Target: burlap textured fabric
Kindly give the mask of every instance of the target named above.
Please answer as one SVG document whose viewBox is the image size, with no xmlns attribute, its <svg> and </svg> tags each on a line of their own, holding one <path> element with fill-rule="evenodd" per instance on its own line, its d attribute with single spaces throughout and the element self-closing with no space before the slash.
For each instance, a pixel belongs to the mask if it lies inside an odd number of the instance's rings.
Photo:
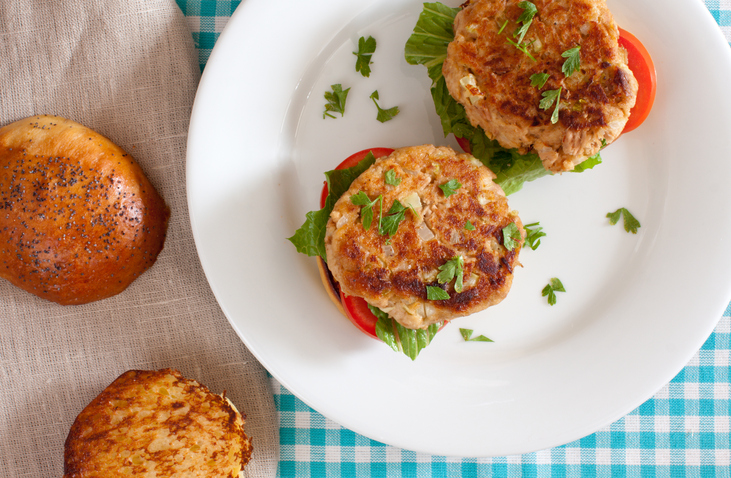
<svg viewBox="0 0 731 478">
<path fill-rule="evenodd" d="M 80 122 L 113 140 L 133 155 L 172 210 L 166 244 L 156 264 L 119 296 L 86 305 L 65 307 L 44 301 L 0 280 L 0 477 L 60 477 L 63 472 L 63 444 L 69 429 L 78 413 L 117 376 L 129 369 L 175 368 L 218 393 L 223 391 L 247 417 L 247 433 L 253 437 L 255 452 L 246 477 L 275 476 L 278 456 L 278 424 L 266 373 L 240 341 L 221 312 L 209 288 L 197 258 L 187 211 L 185 189 L 185 147 L 189 117 L 200 73 L 194 45 L 183 16 L 173 0 L 3 0 L 0 9 L 0 125 L 36 114 L 55 114 Z"/>
</svg>

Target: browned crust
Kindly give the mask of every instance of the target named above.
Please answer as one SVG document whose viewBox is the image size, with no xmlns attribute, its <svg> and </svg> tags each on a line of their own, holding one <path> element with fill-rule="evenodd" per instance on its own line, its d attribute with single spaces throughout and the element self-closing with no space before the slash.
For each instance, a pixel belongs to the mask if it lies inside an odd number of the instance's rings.
<svg viewBox="0 0 731 478">
<path fill-rule="evenodd" d="M 368 303 L 382 309 L 405 327 L 416 328 L 476 312 L 501 301 L 508 294 L 522 241 L 512 252 L 505 249 L 502 229 L 514 222 L 523 236 L 522 224 L 517 214 L 509 209 L 504 193 L 491 179 L 495 176 L 470 155 L 456 153 L 450 149 L 425 145 L 397 150 L 387 158 L 382 158 L 355 180 L 348 191 L 338 200 L 328 223 L 325 241 L 329 268 L 345 294 L 364 298 Z M 424 209 L 423 220 L 409 210 L 393 238 L 378 233 L 376 224 L 366 231 L 360 222 L 360 206 L 353 205 L 349 198 L 362 190 L 372 199 L 382 194 L 384 211 L 388 211 L 394 201 L 417 191 L 420 196 Z M 466 282 L 473 276 L 473 281 L 460 292 L 454 291 L 453 284 L 439 285 L 436 279 L 438 268 L 460 254 L 465 259 L 464 274 Z M 451 297 L 447 300 L 437 301 L 427 300 L 427 286 L 445 287 Z M 463 185 L 456 194 L 446 197 L 439 187 L 450 179 L 456 179 Z M 402 180 L 398 187 L 386 186 L 383 179 L 384 173 L 392 168 Z M 418 231 L 424 224 L 434 233 L 434 239 L 422 241 Z M 467 231 L 464 226 L 468 220 L 476 227 Z"/>
<path fill-rule="evenodd" d="M 620 135 L 636 99 L 637 83 L 627 65 L 626 53 L 618 44 L 618 28 L 603 0 L 534 0 L 538 10 L 524 39 L 535 61 L 508 42 L 519 25 L 516 21 L 523 11 L 518 0 L 476 0 L 467 3 L 455 19 L 455 39 L 449 46 L 443 70 L 450 94 L 465 107 L 469 120 L 506 148 L 516 148 L 524 153 L 534 150 L 540 155 L 546 169 L 556 172 L 568 170 L 588 157 L 597 153 L 604 143 L 609 144 Z M 561 89 L 561 104 L 558 124 L 551 124 L 552 107 L 546 110 L 539 107 L 543 91 Z M 581 71 L 566 78 L 561 69 L 565 59 L 560 54 L 577 45 L 581 47 Z M 468 75 L 473 75 L 478 89 L 485 97 L 471 100 L 459 80 Z M 542 89 L 531 85 L 530 77 L 537 73 L 548 73 L 551 77 Z"/>
<path fill-rule="evenodd" d="M 78 478 L 130 476 L 142 476 L 154 469 L 157 477 L 174 477 L 184 472 L 194 476 L 239 478 L 239 472 L 249 462 L 252 451 L 250 440 L 244 432 L 244 418 L 224 397 L 215 394 L 194 380 L 184 378 L 177 370 L 165 369 L 157 371 L 132 370 L 125 372 L 96 397 L 79 415 L 72 426 L 65 443 L 64 464 L 64 478 Z"/>
<path fill-rule="evenodd" d="M 45 299 L 65 305 L 84 304 L 118 294 L 154 263 L 164 244 L 170 210 L 132 157 L 105 137 L 75 122 L 55 116 L 36 116 L 9 124 L 0 129 L 0 276 L 27 291 Z"/>
</svg>

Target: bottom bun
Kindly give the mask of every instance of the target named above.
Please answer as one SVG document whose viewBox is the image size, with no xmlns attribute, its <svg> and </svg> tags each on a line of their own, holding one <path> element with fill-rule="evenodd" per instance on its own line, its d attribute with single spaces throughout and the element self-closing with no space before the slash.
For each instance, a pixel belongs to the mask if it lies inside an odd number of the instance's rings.
<svg viewBox="0 0 731 478">
<path fill-rule="evenodd" d="M 340 289 L 339 285 L 332 275 L 332 274 L 324 261 L 321 257 L 317 257 L 317 262 L 321 280 L 326 291 L 329 297 L 343 316 L 347 317 L 340 298 Z"/>
</svg>

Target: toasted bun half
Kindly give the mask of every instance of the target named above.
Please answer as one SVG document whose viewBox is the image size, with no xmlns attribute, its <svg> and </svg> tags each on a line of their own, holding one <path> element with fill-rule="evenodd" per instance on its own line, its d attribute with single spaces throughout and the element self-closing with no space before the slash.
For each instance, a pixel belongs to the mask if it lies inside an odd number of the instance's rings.
<svg viewBox="0 0 731 478">
<path fill-rule="evenodd" d="M 155 476 L 159 478 L 187 476 L 194 477 L 239 478 L 252 453 L 251 441 L 244 431 L 244 418 L 224 396 L 215 394 L 194 380 L 184 378 L 178 371 L 167 369 L 156 371 L 129 370 L 115 380 L 80 413 L 71 428 L 65 443 L 64 466 L 64 478 Z"/>
<path fill-rule="evenodd" d="M 332 275 L 326 264 L 321 257 L 317 257 L 317 262 L 321 280 L 329 298 L 331 299 L 340 313 L 347 317 L 340 297 L 340 290 L 339 285 Z"/>
<path fill-rule="evenodd" d="M 164 243 L 169 215 L 168 207 L 131 156 L 108 139 L 78 123 L 55 116 L 34 116 L 0 127 L 0 276 L 21 288 L 42 298 L 65 305 L 88 303 L 118 294 L 154 263 Z"/>
</svg>

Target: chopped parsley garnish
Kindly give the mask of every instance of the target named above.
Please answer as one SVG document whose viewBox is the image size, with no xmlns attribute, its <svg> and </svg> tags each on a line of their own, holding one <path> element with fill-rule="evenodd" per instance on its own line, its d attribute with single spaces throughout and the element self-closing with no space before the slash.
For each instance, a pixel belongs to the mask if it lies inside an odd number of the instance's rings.
<svg viewBox="0 0 731 478">
<path fill-rule="evenodd" d="M 532 22 L 533 17 L 537 14 L 537 9 L 536 5 L 529 1 L 522 1 L 518 3 L 519 7 L 523 9 L 521 16 L 517 20 L 518 23 L 523 23 L 523 24 Z"/>
<path fill-rule="evenodd" d="M 465 342 L 466 341 L 489 342 L 495 342 L 483 335 L 481 335 L 474 337 L 472 336 L 474 332 L 472 329 L 460 328 L 459 330 Z"/>
<path fill-rule="evenodd" d="M 438 187 L 442 190 L 446 198 L 456 193 L 456 191 L 462 187 L 461 183 L 455 179 L 452 179 Z"/>
<path fill-rule="evenodd" d="M 542 88 L 550 77 L 549 73 L 537 73 L 530 76 L 531 83 L 529 84 L 533 87 Z"/>
<path fill-rule="evenodd" d="M 398 177 L 393 169 L 391 169 L 385 172 L 385 180 L 386 184 L 394 186 L 398 186 L 401 182 L 402 180 Z"/>
<path fill-rule="evenodd" d="M 343 90 L 341 84 L 331 85 L 332 91 L 325 91 L 324 96 L 328 103 L 325 106 L 325 110 L 323 114 L 323 120 L 327 117 L 335 118 L 335 116 L 329 112 L 340 113 L 342 117 L 344 114 L 345 104 L 350 88 Z"/>
<path fill-rule="evenodd" d="M 509 21 L 507 18 L 501 27 L 498 32 L 498 35 L 500 35 L 503 31 L 507 25 Z"/>
<path fill-rule="evenodd" d="M 433 286 L 427 286 L 427 300 L 448 300 L 450 297 L 448 293 L 443 289 L 439 287 Z"/>
<path fill-rule="evenodd" d="M 472 231 L 473 230 L 475 230 L 475 226 L 468 220 L 467 220 L 464 226 L 464 229 Z"/>
<path fill-rule="evenodd" d="M 377 90 L 375 90 L 370 96 L 376 106 L 378 111 L 377 116 L 377 120 L 382 123 L 383 123 L 392 119 L 400 113 L 398 106 L 393 107 L 388 109 L 381 108 L 377 102 L 380 98 Z"/>
<path fill-rule="evenodd" d="M 542 291 L 542 296 L 547 296 L 548 304 L 552 306 L 556 304 L 556 297 L 555 292 L 566 292 L 564 286 L 558 278 L 552 278 Z"/>
<path fill-rule="evenodd" d="M 386 216 L 382 218 L 382 221 L 379 227 L 379 233 L 391 237 L 397 232 L 400 222 L 404 220 L 407 208 L 401 204 L 398 200 L 394 200 L 394 201 Z"/>
<path fill-rule="evenodd" d="M 464 261 L 462 256 L 456 256 L 438 268 L 439 272 L 437 279 L 440 284 L 444 284 L 449 282 L 453 279 L 455 279 L 454 290 L 459 293 L 463 291 L 463 271 Z"/>
<path fill-rule="evenodd" d="M 511 223 L 502 229 L 503 237 L 503 244 L 510 252 L 520 243 L 521 239 L 521 234 L 516 224 L 515 223 Z"/>
<path fill-rule="evenodd" d="M 378 230 L 379 234 L 391 237 L 397 232 L 399 225 L 405 218 L 405 214 L 408 208 L 404 206 L 397 200 L 394 201 L 386 216 L 383 215 L 383 195 L 379 195 L 376 199 L 371 200 L 365 192 L 360 191 L 356 194 L 351 196 L 350 200 L 352 204 L 362 207 L 361 212 L 361 221 L 365 230 L 369 230 L 374 217 L 373 208 L 377 203 L 380 203 L 380 211 L 378 223 Z"/>
<path fill-rule="evenodd" d="M 521 44 L 526 33 L 531 24 L 532 20 L 524 24 L 517 29 L 514 33 L 514 37 L 517 37 L 517 44 Z"/>
<path fill-rule="evenodd" d="M 509 39 L 507 41 L 528 56 L 534 61 L 537 61 L 530 53 L 527 48 L 530 44 L 527 45 L 522 42 L 527 32 L 531 25 L 533 18 L 537 12 L 537 8 L 532 2 L 526 1 L 521 1 L 517 5 L 524 10 L 515 23 L 521 24 L 512 35 L 518 40 L 514 42 Z M 503 27 L 498 34 L 502 31 Z"/>
<path fill-rule="evenodd" d="M 567 78 L 569 76 L 575 72 L 580 70 L 580 45 L 579 45 L 563 52 L 561 56 L 567 58 L 562 67 L 562 71 Z"/>
<path fill-rule="evenodd" d="M 606 217 L 609 218 L 611 225 L 615 225 L 619 220 L 622 215 L 624 219 L 623 223 L 625 231 L 629 233 L 636 234 L 641 225 L 639 221 L 625 208 L 618 208 L 615 212 L 606 214 Z"/>
<path fill-rule="evenodd" d="M 539 102 L 539 107 L 544 110 L 548 110 L 555 103 L 555 108 L 551 116 L 551 123 L 554 124 L 558 122 L 559 116 L 559 110 L 560 98 L 562 87 L 558 89 L 554 90 L 547 90 L 542 92 L 543 99 Z"/>
<path fill-rule="evenodd" d="M 367 194 L 361 190 L 357 194 L 350 196 L 351 203 L 357 206 L 362 206 L 361 213 L 361 221 L 365 230 L 369 230 L 371 226 L 373 218 L 373 206 L 380 201 L 382 205 L 383 197 L 381 194 L 375 199 L 371 201 Z M 379 219 L 379 227 L 380 229 L 381 219 Z M 382 216 L 382 206 L 381 207 L 381 218 Z"/>
<path fill-rule="evenodd" d="M 371 72 L 370 66 L 371 62 L 371 58 L 376 49 L 376 40 L 370 35 L 367 40 L 366 38 L 361 36 L 358 42 L 358 51 L 352 53 L 357 56 L 355 67 L 356 72 L 360 72 L 363 77 L 369 77 Z"/>
<path fill-rule="evenodd" d="M 539 222 L 535 222 L 524 226 L 524 228 L 527 234 L 526 237 L 525 242 L 532 250 L 536 250 L 541 243 L 540 238 L 547 235 L 541 230 L 543 229 L 539 224 Z"/>
<path fill-rule="evenodd" d="M 514 42 L 508 38 L 507 41 L 509 43 L 525 54 L 535 62 L 537 62 L 537 61 L 528 50 L 527 46 L 531 44 L 526 45 L 525 43 L 518 43 Z"/>
<path fill-rule="evenodd" d="M 517 42 L 518 44 L 522 43 L 524 37 L 532 22 L 533 18 L 536 14 L 537 10 L 536 6 L 532 3 L 528 1 L 521 1 L 518 5 L 519 7 L 525 9 L 517 20 L 517 23 L 523 23 L 513 34 L 514 37 L 517 37 Z"/>
</svg>

